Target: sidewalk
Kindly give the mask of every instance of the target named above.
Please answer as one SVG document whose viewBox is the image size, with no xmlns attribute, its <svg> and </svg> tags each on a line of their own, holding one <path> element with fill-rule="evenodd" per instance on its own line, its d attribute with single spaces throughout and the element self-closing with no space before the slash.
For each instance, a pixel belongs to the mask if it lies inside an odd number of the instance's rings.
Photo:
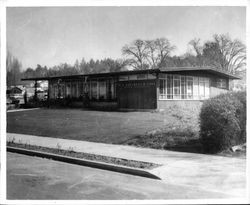
<svg viewBox="0 0 250 205">
<path fill-rule="evenodd" d="M 132 160 L 151 162 L 164 165 L 149 171 L 152 173 L 160 177 L 166 183 L 183 185 L 195 187 L 206 190 L 227 194 L 232 197 L 244 197 L 246 193 L 245 187 L 246 185 L 246 160 L 242 159 L 217 156 L 199 154 L 179 152 L 160 150 L 145 148 L 138 148 L 130 146 L 108 144 L 62 139 L 19 134 L 7 133 L 7 140 L 10 142 L 13 138 L 16 143 L 26 143 L 31 145 L 35 145 L 54 148 L 58 148 L 59 145 L 61 149 L 69 150 L 73 148 L 74 151 L 83 152 Z"/>
</svg>

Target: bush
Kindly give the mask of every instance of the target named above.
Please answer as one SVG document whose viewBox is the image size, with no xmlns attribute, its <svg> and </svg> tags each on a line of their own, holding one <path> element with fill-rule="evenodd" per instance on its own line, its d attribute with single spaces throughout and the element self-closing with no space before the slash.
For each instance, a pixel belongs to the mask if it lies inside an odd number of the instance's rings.
<svg viewBox="0 0 250 205">
<path fill-rule="evenodd" d="M 242 143 L 246 141 L 246 92 L 230 92 L 232 93 L 222 94 L 208 100 L 203 103 L 200 114 L 200 132 L 201 142 L 203 146 L 204 152 L 209 153 L 216 153 L 229 148 L 232 146 Z"/>
<path fill-rule="evenodd" d="M 240 120 L 241 132 L 241 136 L 242 142 L 246 142 L 246 92 L 244 91 L 240 92 L 233 92 L 232 95 L 238 99 L 242 104 L 243 106 L 243 110 L 238 114 L 240 114 L 239 118 Z"/>
</svg>

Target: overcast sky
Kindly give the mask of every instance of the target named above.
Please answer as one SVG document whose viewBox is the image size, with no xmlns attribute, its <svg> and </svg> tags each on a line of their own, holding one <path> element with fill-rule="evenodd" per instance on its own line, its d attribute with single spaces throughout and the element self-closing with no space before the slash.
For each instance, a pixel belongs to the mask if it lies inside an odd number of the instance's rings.
<svg viewBox="0 0 250 205">
<path fill-rule="evenodd" d="M 246 12 L 244 7 L 60 7 L 20 8 L 7 8 L 7 46 L 11 53 L 21 61 L 24 69 L 28 67 L 35 68 L 37 64 L 51 66 L 66 62 L 72 64 L 78 59 L 84 57 L 87 61 L 91 58 L 95 59 L 112 58 L 122 58 L 121 51 L 122 46 L 129 43 L 138 38 L 148 40 L 163 37 L 168 38 L 177 48 L 173 54 L 178 55 L 184 54 L 187 50 L 187 45 L 190 40 L 196 37 L 204 41 L 211 39 L 213 34 L 227 33 L 233 38 L 237 38 L 245 43 Z"/>
</svg>

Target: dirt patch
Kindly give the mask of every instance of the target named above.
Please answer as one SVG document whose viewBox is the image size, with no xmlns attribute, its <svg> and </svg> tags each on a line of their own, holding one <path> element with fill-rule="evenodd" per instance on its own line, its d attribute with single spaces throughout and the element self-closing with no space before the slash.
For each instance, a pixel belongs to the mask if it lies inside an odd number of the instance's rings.
<svg viewBox="0 0 250 205">
<path fill-rule="evenodd" d="M 152 169 L 160 166 L 161 165 L 157 164 L 146 162 L 131 160 L 124 159 L 120 158 L 111 157 L 99 155 L 86 153 L 82 152 L 76 152 L 72 150 L 65 150 L 45 147 L 19 143 L 7 142 L 7 146 L 8 146 L 27 149 L 37 151 L 45 152 L 50 153 L 67 156 L 77 158 L 102 162 L 114 164 L 119 165 L 136 168 L 145 169 Z"/>
</svg>

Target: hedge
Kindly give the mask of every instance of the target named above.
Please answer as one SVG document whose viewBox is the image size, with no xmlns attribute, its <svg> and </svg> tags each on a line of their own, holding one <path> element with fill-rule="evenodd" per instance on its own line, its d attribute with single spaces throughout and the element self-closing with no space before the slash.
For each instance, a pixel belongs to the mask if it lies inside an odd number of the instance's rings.
<svg viewBox="0 0 250 205">
<path fill-rule="evenodd" d="M 219 95 L 213 98 L 207 100 L 203 103 L 200 114 L 200 134 L 201 142 L 203 146 L 204 152 L 209 153 L 216 153 L 229 148 L 235 145 L 243 143 L 246 141 L 246 92 L 230 92 L 228 93 Z"/>
</svg>

